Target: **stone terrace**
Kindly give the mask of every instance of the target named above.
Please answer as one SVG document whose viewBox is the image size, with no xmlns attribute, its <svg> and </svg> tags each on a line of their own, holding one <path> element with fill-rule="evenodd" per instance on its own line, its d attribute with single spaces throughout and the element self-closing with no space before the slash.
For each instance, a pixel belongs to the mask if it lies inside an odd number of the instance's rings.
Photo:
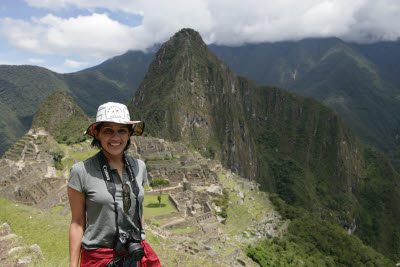
<svg viewBox="0 0 400 267">
<path fill-rule="evenodd" d="M 13 145 L 0 161 L 0 195 L 6 198 L 28 205 L 34 205 L 42 208 L 46 207 L 50 208 L 58 204 L 65 193 L 60 190 L 66 183 L 65 177 L 58 177 L 53 161 L 52 157 L 49 153 L 49 145 L 53 142 L 51 137 L 41 128 L 30 130 L 26 135 Z M 50 197 L 51 201 L 47 201 Z"/>
</svg>

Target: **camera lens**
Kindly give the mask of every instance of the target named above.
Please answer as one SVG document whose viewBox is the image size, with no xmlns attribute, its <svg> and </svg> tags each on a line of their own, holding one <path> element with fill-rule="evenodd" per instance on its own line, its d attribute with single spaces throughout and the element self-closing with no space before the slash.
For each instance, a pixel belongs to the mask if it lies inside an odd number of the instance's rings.
<svg viewBox="0 0 400 267">
<path fill-rule="evenodd" d="M 128 252 L 132 259 L 139 261 L 145 254 L 144 250 L 141 244 L 139 243 L 133 243 L 133 242 L 128 245 Z"/>
</svg>

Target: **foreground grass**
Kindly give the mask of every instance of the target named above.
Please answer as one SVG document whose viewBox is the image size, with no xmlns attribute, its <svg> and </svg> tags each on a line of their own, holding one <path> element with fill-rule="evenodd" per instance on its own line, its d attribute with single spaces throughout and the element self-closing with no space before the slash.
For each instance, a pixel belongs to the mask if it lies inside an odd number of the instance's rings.
<svg viewBox="0 0 400 267">
<path fill-rule="evenodd" d="M 69 230 L 70 216 L 62 216 L 37 209 L 30 206 L 25 206 L 3 198 L 0 198 L 0 204 L 2 208 L 0 210 L 0 221 L 6 222 L 10 225 L 12 233 L 22 237 L 25 244 L 28 245 L 36 244 L 40 246 L 45 260 L 40 263 L 40 266 L 68 266 L 68 261 L 69 257 L 68 250 L 68 234 Z"/>
<path fill-rule="evenodd" d="M 43 266 L 68 266 L 69 253 L 68 250 L 68 238 L 70 219 L 70 215 L 64 216 L 57 215 L 64 206 L 56 206 L 49 213 L 42 210 L 29 206 L 22 205 L 0 197 L 0 204 L 2 208 L 0 210 L 0 222 L 6 222 L 10 225 L 12 233 L 22 237 L 23 244 L 28 245 L 36 244 L 40 246 L 45 260 L 40 262 L 38 265 Z M 168 214 L 176 211 L 169 202 L 167 194 L 162 196 L 162 208 L 158 207 L 158 203 L 157 196 L 151 195 L 146 195 L 144 206 L 144 213 L 146 217 Z M 163 240 L 158 240 L 150 231 L 147 233 L 149 242 L 155 244 L 160 244 Z"/>
</svg>

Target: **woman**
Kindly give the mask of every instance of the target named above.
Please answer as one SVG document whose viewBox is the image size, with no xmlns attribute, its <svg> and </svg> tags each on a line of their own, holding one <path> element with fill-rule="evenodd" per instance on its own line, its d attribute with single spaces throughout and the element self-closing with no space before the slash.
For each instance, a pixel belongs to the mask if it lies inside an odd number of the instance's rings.
<svg viewBox="0 0 400 267">
<path fill-rule="evenodd" d="M 144 123 L 139 121 L 130 121 L 129 111 L 124 104 L 109 102 L 100 106 L 97 111 L 96 122 L 89 126 L 86 133 L 93 136 L 92 146 L 99 148 L 100 152 L 83 162 L 79 162 L 72 166 L 68 183 L 68 195 L 72 213 L 69 244 L 70 248 L 70 266 L 78 266 L 81 254 L 81 266 L 137 266 L 137 262 L 143 254 L 140 242 L 146 237 L 142 226 L 143 218 L 143 212 L 142 205 L 144 197 L 144 191 L 143 186 L 148 183 L 145 162 L 124 155 L 124 151 L 128 149 L 131 135 L 141 135 L 144 128 Z"/>
</svg>

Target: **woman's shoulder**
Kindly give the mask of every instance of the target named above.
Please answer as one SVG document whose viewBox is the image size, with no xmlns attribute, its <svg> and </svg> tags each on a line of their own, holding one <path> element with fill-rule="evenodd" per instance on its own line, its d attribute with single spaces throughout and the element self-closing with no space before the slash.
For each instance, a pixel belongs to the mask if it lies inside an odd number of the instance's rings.
<svg viewBox="0 0 400 267">
<path fill-rule="evenodd" d="M 83 161 L 76 162 L 76 163 L 72 165 L 71 170 L 72 171 L 79 171 L 85 169 L 87 169 L 91 167 L 94 167 L 98 161 L 97 154 L 95 154 L 95 155 Z"/>
<path fill-rule="evenodd" d="M 140 166 L 141 165 L 145 165 L 145 162 L 143 160 L 129 156 L 127 155 L 128 160 L 132 163 L 133 162 L 136 166 L 136 164 Z"/>
</svg>

